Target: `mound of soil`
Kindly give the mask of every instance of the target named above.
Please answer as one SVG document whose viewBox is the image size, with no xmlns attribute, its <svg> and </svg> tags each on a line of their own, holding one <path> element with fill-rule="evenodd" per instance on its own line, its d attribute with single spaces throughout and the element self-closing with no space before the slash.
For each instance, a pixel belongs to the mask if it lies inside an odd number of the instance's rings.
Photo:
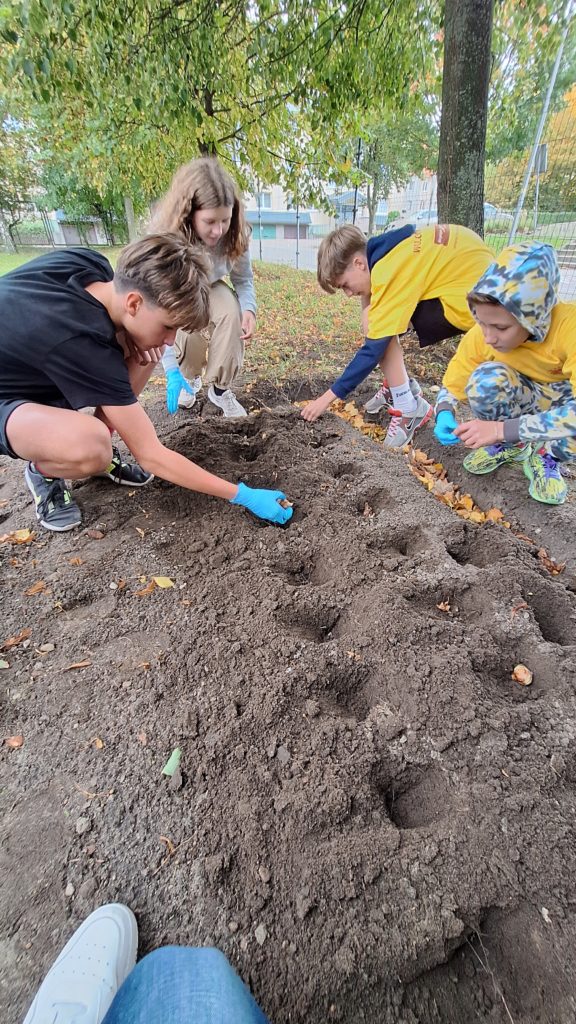
<svg viewBox="0 0 576 1024">
<path fill-rule="evenodd" d="M 385 451 L 331 416 L 310 427 L 290 408 L 275 408 L 236 422 L 184 413 L 169 422 L 158 407 L 152 412 L 167 443 L 206 467 L 254 486 L 281 486 L 296 504 L 293 522 L 286 530 L 263 524 L 238 508 L 157 481 L 137 492 L 92 479 L 74 488 L 84 512 L 84 530 L 58 536 L 40 532 L 30 545 L 2 544 L 3 640 L 29 628 L 30 636 L 0 654 L 10 665 L 2 671 L 2 736 L 23 735 L 19 750 L 2 745 L 0 927 L 0 989 L 4 1024 L 18 1022 L 57 951 L 84 915 L 105 901 L 125 901 L 138 914 L 142 952 L 166 943 L 217 945 L 233 961 L 274 1024 L 338 1022 L 468 1024 L 471 1020 L 563 1023 L 576 1020 L 575 981 L 576 598 L 572 564 L 557 578 L 546 573 L 531 546 L 499 526 L 469 524 L 432 499 L 409 473 L 404 456 Z M 36 526 L 19 465 L 1 460 L 2 531 Z M 531 523 L 557 558 L 573 552 L 574 506 L 553 510 L 530 505 Z M 161 769 L 175 747 L 182 748 L 181 777 L 169 782 Z M 534 671 L 534 685 L 523 689 L 510 678 L 518 662 Z M 149 589 L 152 576 L 169 577 L 173 587 Z M 514 509 L 520 525 L 529 499 Z M 418 443 L 433 451 L 430 431 Z"/>
</svg>

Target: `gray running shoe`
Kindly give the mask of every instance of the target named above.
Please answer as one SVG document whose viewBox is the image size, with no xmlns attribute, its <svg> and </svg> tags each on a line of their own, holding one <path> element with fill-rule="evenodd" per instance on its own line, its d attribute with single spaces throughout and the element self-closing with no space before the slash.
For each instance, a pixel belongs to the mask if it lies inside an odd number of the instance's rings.
<svg viewBox="0 0 576 1024">
<path fill-rule="evenodd" d="M 36 516 L 40 524 L 46 529 L 58 532 L 68 531 L 81 524 L 81 513 L 79 507 L 72 498 L 64 480 L 60 478 L 47 478 L 37 471 L 31 462 L 25 467 L 25 481 L 34 498 Z"/>
<path fill-rule="evenodd" d="M 384 379 L 379 389 L 369 401 L 364 405 L 364 409 L 367 414 L 372 415 L 379 413 L 383 409 L 390 408 L 392 404 L 391 392 L 386 379 Z M 418 381 L 410 377 L 409 382 L 411 393 L 417 399 L 422 395 L 422 391 Z"/>
<path fill-rule="evenodd" d="M 422 397 L 418 397 L 416 410 L 411 416 L 403 416 L 397 413 L 392 413 L 390 424 L 383 444 L 388 447 L 395 448 L 401 448 L 411 440 L 416 430 L 425 425 L 433 415 L 433 407 Z"/>
</svg>

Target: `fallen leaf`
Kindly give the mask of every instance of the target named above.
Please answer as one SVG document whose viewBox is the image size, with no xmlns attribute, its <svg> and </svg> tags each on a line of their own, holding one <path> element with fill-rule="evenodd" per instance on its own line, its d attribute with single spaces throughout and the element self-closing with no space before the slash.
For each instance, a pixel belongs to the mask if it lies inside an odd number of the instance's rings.
<svg viewBox="0 0 576 1024">
<path fill-rule="evenodd" d="M 82 668 L 89 667 L 92 663 L 90 659 L 84 659 L 84 660 L 73 663 L 65 668 L 64 671 L 68 671 Z"/>
<path fill-rule="evenodd" d="M 524 665 L 520 664 L 514 667 L 512 674 L 512 679 L 516 682 L 523 686 L 528 686 L 532 684 L 533 680 L 533 674 L 530 669 Z"/>
<path fill-rule="evenodd" d="M 0 543 L 9 543 L 17 545 L 22 544 L 30 544 L 35 538 L 35 532 L 28 529 L 20 529 L 7 534 L 0 535 Z"/>
<path fill-rule="evenodd" d="M 172 841 L 167 837 L 161 835 L 159 838 L 160 841 L 166 844 L 168 855 L 170 856 L 174 854 L 176 850 L 176 847 Z"/>
<path fill-rule="evenodd" d="M 83 564 L 83 560 L 81 558 L 76 556 L 69 559 L 69 564 L 76 566 Z"/>
<path fill-rule="evenodd" d="M 444 601 L 437 604 L 436 607 L 443 612 L 450 613 L 451 611 L 450 601 Z"/>
<path fill-rule="evenodd" d="M 156 584 L 153 578 L 147 586 L 135 592 L 135 596 L 146 596 L 152 593 L 156 588 Z"/>
<path fill-rule="evenodd" d="M 557 563 L 547 552 L 545 548 L 539 548 L 537 555 L 540 564 L 549 572 L 553 575 L 559 575 L 564 569 L 567 563 Z"/>
<path fill-rule="evenodd" d="M 145 537 L 145 530 L 139 527 L 135 527 L 136 532 L 139 534 L 142 539 Z"/>
<path fill-rule="evenodd" d="M 9 638 L 0 646 L 0 650 L 7 650 L 20 644 L 31 636 L 31 628 L 25 628 L 18 634 Z"/>
<path fill-rule="evenodd" d="M 144 731 L 142 731 L 137 734 L 137 738 L 141 745 L 146 746 L 148 741 L 147 733 Z"/>
<path fill-rule="evenodd" d="M 100 737 L 96 736 L 92 738 L 90 742 L 94 745 L 95 748 L 99 750 L 103 749 L 104 745 L 104 742 Z"/>
<path fill-rule="evenodd" d="M 103 539 L 105 535 L 102 531 L 95 529 L 88 529 L 84 531 L 84 535 L 91 539 L 98 540 Z"/>
<path fill-rule="evenodd" d="M 513 616 L 519 611 L 522 609 L 525 609 L 529 607 L 527 603 L 523 601 L 512 607 L 511 611 L 511 615 Z"/>
<path fill-rule="evenodd" d="M 158 588 L 165 589 L 170 588 L 174 586 L 173 582 L 170 578 L 162 576 L 155 576 L 151 578 Z"/>
<path fill-rule="evenodd" d="M 498 522 L 502 521 L 504 517 L 504 513 L 499 509 L 494 507 L 489 509 L 486 513 L 486 520 L 492 522 Z"/>
<path fill-rule="evenodd" d="M 162 774 L 171 777 L 176 769 L 180 765 L 181 755 L 181 749 L 177 747 L 173 751 L 162 770 Z"/>
<path fill-rule="evenodd" d="M 15 735 L 13 736 L 5 737 L 3 741 L 9 749 L 17 749 L 21 748 L 24 742 L 24 737 L 21 735 Z"/>
<path fill-rule="evenodd" d="M 150 669 L 151 665 L 152 664 L 148 661 L 144 661 L 140 663 L 138 663 L 138 667 L 142 668 L 146 671 Z"/>
<path fill-rule="evenodd" d="M 32 596 L 46 590 L 48 586 L 44 580 L 39 580 L 25 591 L 26 596 Z"/>
</svg>

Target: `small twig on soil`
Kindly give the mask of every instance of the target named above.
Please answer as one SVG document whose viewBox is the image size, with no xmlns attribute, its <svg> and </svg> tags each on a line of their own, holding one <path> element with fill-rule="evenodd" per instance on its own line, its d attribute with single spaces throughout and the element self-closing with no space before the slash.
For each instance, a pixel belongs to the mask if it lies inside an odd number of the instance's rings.
<svg viewBox="0 0 576 1024">
<path fill-rule="evenodd" d="M 500 997 L 505 1010 L 511 1024 L 515 1024 L 503 993 L 497 981 L 493 971 L 488 962 L 488 954 L 480 934 L 476 929 L 475 933 L 484 954 L 485 962 L 482 959 L 468 938 L 466 940 L 472 952 L 482 967 L 491 978 L 495 994 Z"/>
<path fill-rule="evenodd" d="M 74 783 L 75 787 L 85 798 L 89 799 L 102 798 L 111 796 L 114 792 L 113 788 L 107 791 L 101 792 L 90 792 L 85 790 L 81 788 L 78 784 Z"/>
<path fill-rule="evenodd" d="M 182 842 L 171 850 L 168 847 L 168 852 L 162 860 L 159 865 L 152 873 L 150 877 L 155 877 L 169 861 L 173 859 L 180 850 L 187 845 L 192 842 L 193 836 Z"/>
</svg>

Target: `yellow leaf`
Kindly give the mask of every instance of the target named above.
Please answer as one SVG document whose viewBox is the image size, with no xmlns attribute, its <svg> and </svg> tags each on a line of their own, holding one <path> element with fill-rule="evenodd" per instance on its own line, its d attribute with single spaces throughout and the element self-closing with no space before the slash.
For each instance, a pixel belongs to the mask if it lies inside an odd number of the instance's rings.
<svg viewBox="0 0 576 1024">
<path fill-rule="evenodd" d="M 458 504 L 462 508 L 466 509 L 470 511 L 474 508 L 474 503 L 472 498 L 469 494 L 465 494 L 461 496 Z"/>
<path fill-rule="evenodd" d="M 25 591 L 26 596 L 32 596 L 46 590 L 47 586 L 45 580 L 39 580 Z"/>
<path fill-rule="evenodd" d="M 486 521 L 497 522 L 503 520 L 503 512 L 494 507 L 489 509 L 486 513 Z"/>
<path fill-rule="evenodd" d="M 164 589 L 170 588 L 174 586 L 173 582 L 170 578 L 162 576 L 156 576 L 152 578 L 154 582 L 159 588 Z"/>
<path fill-rule="evenodd" d="M 23 544 L 31 543 L 35 538 L 35 532 L 28 529 L 20 529 L 7 534 L 0 535 L 0 543 Z"/>
<path fill-rule="evenodd" d="M 92 738 L 91 742 L 94 746 L 95 748 L 99 750 L 103 749 L 104 745 L 104 742 L 100 737 L 96 736 Z"/>
</svg>

